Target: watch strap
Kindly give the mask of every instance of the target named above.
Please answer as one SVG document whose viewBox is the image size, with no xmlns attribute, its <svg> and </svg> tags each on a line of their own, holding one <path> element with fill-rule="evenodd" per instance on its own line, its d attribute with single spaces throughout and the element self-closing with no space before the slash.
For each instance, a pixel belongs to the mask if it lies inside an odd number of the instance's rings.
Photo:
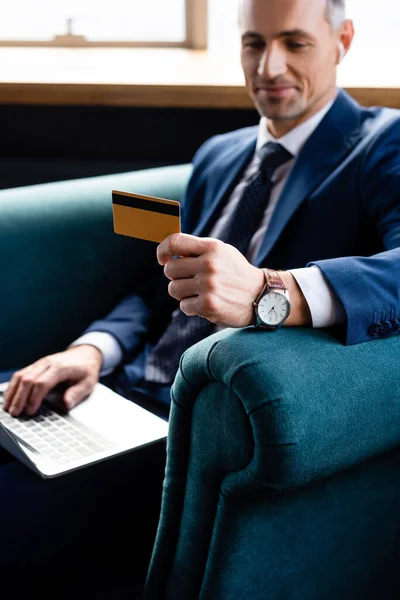
<svg viewBox="0 0 400 600">
<path fill-rule="evenodd" d="M 278 289 L 286 291 L 287 289 L 282 280 L 278 272 L 270 269 L 265 268 L 261 268 L 261 270 L 264 274 L 265 280 L 265 284 L 262 289 L 254 304 L 256 306 L 259 302 L 264 294 L 272 289 Z"/>
<path fill-rule="evenodd" d="M 277 271 L 271 269 L 264 268 L 260 269 L 264 272 L 266 283 L 269 289 L 279 289 L 285 291 L 287 289 L 282 279 Z"/>
</svg>

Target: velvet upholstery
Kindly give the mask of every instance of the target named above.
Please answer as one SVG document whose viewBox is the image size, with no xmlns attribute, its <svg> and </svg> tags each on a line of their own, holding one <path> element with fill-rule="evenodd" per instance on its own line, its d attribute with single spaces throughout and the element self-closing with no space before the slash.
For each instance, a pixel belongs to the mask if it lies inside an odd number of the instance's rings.
<svg viewBox="0 0 400 600">
<path fill-rule="evenodd" d="M 113 228 L 111 194 L 112 189 L 180 199 L 191 170 L 189 164 L 78 180 L 16 188 L 0 191 L 0 268 L 2 293 L 0 297 L 0 371 L 17 368 L 46 354 L 61 350 L 81 333 L 91 322 L 109 312 L 126 293 L 133 280 L 139 283 L 148 273 L 141 268 L 143 256 L 155 251 L 156 245 L 134 242 L 130 238 L 114 235 Z"/>
<path fill-rule="evenodd" d="M 395 567 L 400 531 L 400 451 L 400 384 L 396 375 L 400 349 L 400 340 L 395 338 L 345 347 L 329 332 L 303 329 L 285 329 L 272 334 L 248 328 L 240 331 L 225 330 L 197 344 L 184 354 L 174 386 L 161 517 L 146 588 L 145 600 L 213 600 L 338 599 L 390 597 L 391 589 L 400 593 L 400 580 Z"/>
<path fill-rule="evenodd" d="M 114 233 L 111 206 L 111 190 L 115 189 L 181 198 L 190 172 L 189 164 L 170 168 L 3 190 L 0 196 L 0 381 L 9 379 L 5 372 L 25 365 L 46 353 L 62 350 L 94 320 L 108 311 L 126 294 L 126 289 L 146 275 L 141 267 L 143 256 L 139 252 L 155 254 L 156 245 L 139 245 Z M 0 451 L 0 506 L 4 516 L 0 544 L 0 598 L 22 598 L 28 594 L 45 599 L 56 596 L 62 599 L 85 596 L 92 598 L 136 599 L 147 569 L 157 525 L 165 463 L 165 441 L 61 477 L 44 481 L 23 465 L 11 459 L 5 451 Z"/>
<path fill-rule="evenodd" d="M 161 513 L 144 595 L 146 600 L 393 600 L 400 597 L 399 559 L 400 503 L 400 421 L 398 364 L 400 338 L 393 338 L 344 347 L 331 332 L 293 329 L 270 334 L 249 329 L 238 331 L 224 330 L 185 352 L 174 386 Z M 19 367 L 45 353 L 60 350 L 94 320 L 107 312 L 127 292 L 127 279 L 145 277 L 136 245 L 112 232 L 111 189 L 118 189 L 177 199 L 181 197 L 192 167 L 184 165 L 132 173 L 0 191 L 0 261 L 3 292 L 0 297 L 0 371 Z M 107 597 L 119 598 L 132 597 L 132 591 L 120 579 L 106 589 Z M 130 498 L 133 474 L 127 471 L 126 494 Z M 118 561 L 118 548 L 113 546 L 113 560 Z M 124 495 L 124 481 L 118 491 Z"/>
</svg>

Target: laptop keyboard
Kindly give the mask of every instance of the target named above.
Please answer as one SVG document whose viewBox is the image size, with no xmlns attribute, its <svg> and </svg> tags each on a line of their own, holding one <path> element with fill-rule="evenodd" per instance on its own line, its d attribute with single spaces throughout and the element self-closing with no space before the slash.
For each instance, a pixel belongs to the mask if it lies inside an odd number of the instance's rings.
<svg viewBox="0 0 400 600">
<path fill-rule="evenodd" d="M 61 465 L 82 460 L 109 449 L 115 448 L 116 444 L 74 420 L 69 414 L 64 415 L 51 408 L 43 405 L 34 417 L 13 417 L 7 412 L 2 409 L 3 401 L 3 396 L 0 392 L 0 423 L 20 440 L 24 442 L 34 450 L 46 456 Z"/>
</svg>

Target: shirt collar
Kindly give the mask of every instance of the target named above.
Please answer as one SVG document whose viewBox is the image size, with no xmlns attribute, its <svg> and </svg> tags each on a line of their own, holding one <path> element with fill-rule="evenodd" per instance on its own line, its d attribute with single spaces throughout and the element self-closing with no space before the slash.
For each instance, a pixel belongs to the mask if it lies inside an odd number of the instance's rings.
<svg viewBox="0 0 400 600">
<path fill-rule="evenodd" d="M 267 119 L 263 116 L 260 121 L 256 151 L 257 153 L 262 146 L 268 142 L 272 142 L 279 143 L 295 157 L 300 151 L 307 140 L 318 126 L 333 104 L 336 98 L 323 107 L 323 108 L 310 118 L 296 127 L 280 138 L 274 138 L 269 131 L 267 125 Z"/>
</svg>

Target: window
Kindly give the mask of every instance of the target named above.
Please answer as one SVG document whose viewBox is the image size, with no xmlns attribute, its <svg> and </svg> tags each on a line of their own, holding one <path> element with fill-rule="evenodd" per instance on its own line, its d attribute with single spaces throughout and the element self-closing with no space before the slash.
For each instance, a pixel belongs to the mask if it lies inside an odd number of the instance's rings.
<svg viewBox="0 0 400 600">
<path fill-rule="evenodd" d="M 355 44 L 358 41 L 363 44 L 367 43 L 370 44 L 377 41 L 382 42 L 386 39 L 393 41 L 397 41 L 400 24 L 400 3 L 396 0 L 382 0 L 378 3 L 374 0 L 347 0 L 347 17 L 353 20 L 356 31 Z"/>
<path fill-rule="evenodd" d="M 339 85 L 354 87 L 400 87 L 400 77 L 397 69 L 396 62 L 400 47 L 399 37 L 400 25 L 400 0 L 382 0 L 378 3 L 374 0 L 346 0 L 348 18 L 353 20 L 355 28 L 355 36 L 350 52 L 339 68 Z M 209 0 L 209 47 L 219 55 L 225 58 L 226 68 L 232 68 L 232 64 L 239 65 L 240 47 L 240 38 L 237 19 L 237 6 L 238 0 Z"/>
<path fill-rule="evenodd" d="M 339 68 L 339 83 L 344 86 L 355 87 L 394 87 L 400 84 L 396 66 L 390 60 L 396 60 L 399 48 L 398 33 L 400 25 L 400 3 L 396 0 L 351 0 L 347 0 L 347 17 L 352 19 L 356 31 L 350 52 Z"/>
<path fill-rule="evenodd" d="M 207 48 L 231 56 L 238 56 L 240 41 L 237 19 L 238 0 L 109 0 L 102 2 L 94 0 L 13 0 L 1 14 L 0 23 L 0 45 L 107 46 L 174 46 L 192 48 Z M 397 38 L 400 27 L 400 0 L 381 0 L 378 5 L 375 0 L 346 0 L 348 17 L 354 19 L 356 34 L 351 54 L 357 54 L 357 63 L 365 56 L 365 62 L 374 57 L 377 51 L 383 56 L 383 48 L 397 48 Z"/>
<path fill-rule="evenodd" d="M 377 43 L 386 45 L 390 44 L 398 48 L 398 33 L 400 29 L 400 0 L 381 0 L 377 4 L 377 0 L 346 0 L 347 16 L 354 21 L 356 32 L 354 43 L 354 48 L 369 48 L 375 52 Z M 237 12 L 238 0 L 209 0 L 209 13 L 210 43 L 222 51 L 226 50 L 229 53 L 233 51 L 239 51 L 240 41 L 237 23 Z"/>
<path fill-rule="evenodd" d="M 13 0 L 1 14 L 0 25 L 0 45 L 15 46 L 19 45 L 32 46 L 171 46 L 197 48 L 205 48 L 207 40 L 207 0 L 113 0 L 103 3 L 95 0 L 21 0 Z"/>
</svg>

